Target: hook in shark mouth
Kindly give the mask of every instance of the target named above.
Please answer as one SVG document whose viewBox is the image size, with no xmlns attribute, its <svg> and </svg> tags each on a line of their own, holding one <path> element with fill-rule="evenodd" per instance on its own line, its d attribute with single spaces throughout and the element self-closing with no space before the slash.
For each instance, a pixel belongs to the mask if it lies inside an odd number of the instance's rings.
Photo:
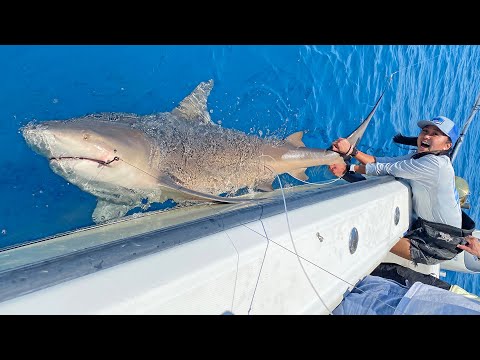
<svg viewBox="0 0 480 360">
<path fill-rule="evenodd" d="M 108 165 L 113 162 L 116 161 L 121 160 L 117 156 L 112 159 L 113 160 L 107 161 L 83 157 L 53 157 L 49 159 L 50 161 L 55 160 L 73 159 L 76 160 L 87 160 L 91 161 L 96 162 L 101 165 L 105 165 L 104 166 Z"/>
</svg>

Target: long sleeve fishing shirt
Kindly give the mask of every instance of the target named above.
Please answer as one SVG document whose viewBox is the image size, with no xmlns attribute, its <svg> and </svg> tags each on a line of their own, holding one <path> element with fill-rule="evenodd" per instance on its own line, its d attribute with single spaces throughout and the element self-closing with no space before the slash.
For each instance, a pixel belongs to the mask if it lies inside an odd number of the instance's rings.
<svg viewBox="0 0 480 360">
<path fill-rule="evenodd" d="M 449 157 L 445 155 L 436 155 L 430 154 L 416 159 L 412 159 L 413 153 L 404 156 L 394 157 L 377 157 L 375 163 L 370 163 L 366 164 L 366 174 L 376 176 L 389 175 L 406 180 L 410 186 L 412 191 L 412 202 L 413 218 L 420 217 L 428 221 L 436 222 L 453 226 L 460 228 L 462 224 L 462 218 L 459 197 L 455 185 L 455 175 L 453 167 Z"/>
</svg>

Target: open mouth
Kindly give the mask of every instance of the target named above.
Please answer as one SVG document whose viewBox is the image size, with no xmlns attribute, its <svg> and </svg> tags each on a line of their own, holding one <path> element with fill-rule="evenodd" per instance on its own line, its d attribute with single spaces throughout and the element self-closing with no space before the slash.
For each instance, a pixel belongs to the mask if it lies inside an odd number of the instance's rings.
<svg viewBox="0 0 480 360">
<path fill-rule="evenodd" d="M 428 142 L 422 141 L 420 145 L 421 148 L 424 149 L 428 149 L 430 148 L 430 144 Z"/>
<path fill-rule="evenodd" d="M 49 158 L 50 161 L 55 160 L 57 161 L 62 160 L 66 160 L 70 159 L 77 160 L 86 160 L 98 163 L 98 164 L 106 166 L 108 165 L 114 161 L 118 161 L 119 159 L 118 157 L 114 157 L 112 160 L 106 161 L 91 158 L 83 157 L 74 157 L 70 156 L 68 157 L 53 157 Z"/>
</svg>

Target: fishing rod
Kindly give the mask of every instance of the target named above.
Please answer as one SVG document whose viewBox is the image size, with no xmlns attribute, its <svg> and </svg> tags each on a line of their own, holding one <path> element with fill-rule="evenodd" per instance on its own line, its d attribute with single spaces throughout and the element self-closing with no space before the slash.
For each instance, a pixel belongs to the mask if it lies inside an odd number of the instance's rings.
<svg viewBox="0 0 480 360">
<path fill-rule="evenodd" d="M 464 138 L 473 119 L 473 118 L 480 108 L 480 94 L 479 94 L 472 108 L 471 112 L 464 125 L 462 129 L 459 137 L 455 143 L 450 153 L 450 157 L 452 164 L 458 154 L 460 147 L 463 142 Z M 462 177 L 456 176 L 455 179 L 455 183 L 460 200 L 460 204 L 462 208 L 470 209 L 470 205 L 467 201 L 467 197 L 470 193 L 469 185 Z"/>
<path fill-rule="evenodd" d="M 465 136 L 467 132 L 473 118 L 480 108 L 480 94 L 479 94 L 472 108 L 471 112 L 464 125 L 461 132 L 459 137 L 454 145 L 450 156 L 452 162 L 452 164 L 455 159 L 458 153 L 460 147 L 463 142 Z"/>
</svg>

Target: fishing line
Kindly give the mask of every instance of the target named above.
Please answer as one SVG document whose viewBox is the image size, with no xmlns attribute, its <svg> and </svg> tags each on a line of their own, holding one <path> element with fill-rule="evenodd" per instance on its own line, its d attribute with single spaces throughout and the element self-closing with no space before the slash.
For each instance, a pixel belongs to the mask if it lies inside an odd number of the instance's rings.
<svg viewBox="0 0 480 360">
<path fill-rule="evenodd" d="M 269 245 L 270 241 L 291 253 L 296 255 L 303 272 L 312 288 L 319 299 L 325 307 L 331 316 L 332 313 L 321 297 L 307 273 L 300 259 L 300 258 L 304 259 L 310 263 L 327 272 L 331 274 L 331 273 L 319 266 L 304 258 L 299 256 L 294 242 L 292 233 L 289 221 L 287 208 L 286 204 L 286 200 L 283 187 L 282 188 L 281 180 L 277 174 L 276 176 L 280 184 L 280 187 L 282 194 L 285 212 L 287 224 L 291 242 L 294 249 L 294 252 L 274 241 L 269 238 L 264 224 L 262 219 L 263 213 L 263 206 L 262 209 L 262 213 L 260 216 L 259 220 L 262 225 L 264 235 L 250 228 L 245 224 L 240 224 L 247 228 L 248 230 L 253 231 L 261 236 L 265 237 L 267 241 L 267 246 L 266 246 L 258 274 L 255 285 L 250 304 L 249 309 L 247 313 L 249 316 L 252 309 L 254 300 L 258 286 Z M 232 244 L 233 242 L 226 231 L 224 230 Z M 346 281 L 339 278 L 339 279 L 352 286 L 355 285 L 350 284 Z M 212 208 L 217 214 L 221 214 L 218 212 Z M 237 273 L 238 271 L 238 262 L 237 264 Z"/>
<path fill-rule="evenodd" d="M 294 176 L 290 174 L 289 175 L 300 182 L 305 183 L 303 184 L 316 185 L 322 186 L 324 185 L 328 185 L 333 183 L 337 181 L 343 179 L 340 177 L 338 177 L 334 179 L 326 181 L 327 182 L 318 183 L 314 183 L 299 179 Z"/>
<path fill-rule="evenodd" d="M 280 186 L 282 193 L 284 205 L 286 217 L 288 229 L 290 235 L 290 239 L 292 243 L 296 255 L 300 265 L 312 288 L 329 313 L 331 314 L 331 312 L 319 294 L 305 270 L 302 263 L 299 258 L 293 238 L 291 230 L 287 211 L 285 195 L 284 192 L 280 177 L 276 173 L 276 177 L 278 178 Z M 265 260 L 268 247 L 268 241 L 272 241 L 268 237 L 262 220 L 260 219 L 263 228 L 265 232 L 265 236 L 267 240 L 267 244 L 258 277 L 256 283 L 249 310 L 250 313 L 252 306 L 256 291 L 264 261 Z M 158 180 L 156 177 L 128 162 L 122 159 L 117 157 L 119 161 L 122 161 L 131 166 Z M 232 244 L 233 242 L 226 231 L 224 230 Z M 238 257 L 237 259 L 237 274 L 238 272 Z M 239 256 L 238 250 L 234 247 L 237 252 L 237 256 Z M 265 164 L 264 166 L 269 169 Z M 236 280 L 235 282 L 235 288 L 236 286 Z M 232 308 L 233 311 L 233 305 Z"/>
<path fill-rule="evenodd" d="M 365 291 L 357 287 L 356 284 L 353 284 L 329 271 L 321 266 L 298 254 L 296 247 L 294 243 L 293 236 L 290 227 L 288 217 L 288 211 L 286 205 L 286 200 L 285 195 L 283 191 L 283 187 L 281 187 L 285 211 L 290 238 L 294 249 L 294 251 L 289 249 L 275 241 L 269 238 L 267 234 L 262 220 L 260 218 L 265 235 L 261 234 L 255 230 L 249 227 L 245 224 L 242 225 L 261 236 L 265 236 L 267 240 L 267 247 L 269 242 L 273 243 L 287 251 L 296 256 L 301 266 L 304 273 L 317 296 L 328 311 L 331 316 L 332 312 L 327 306 L 316 289 L 301 262 L 300 259 L 302 259 L 314 266 L 327 273 L 355 289 L 359 290 L 360 292 L 364 293 Z M 392 306 L 380 299 L 376 296 L 373 296 L 375 300 L 395 310 L 395 307 Z M 264 262 L 267 248 L 265 251 L 264 257 L 262 260 L 262 267 Z M 257 284 L 260 277 L 260 272 L 257 278 Z M 253 296 L 255 295 L 255 291 L 252 297 L 252 304 L 253 302 Z M 280 179 L 277 180 L 281 183 Z"/>
<path fill-rule="evenodd" d="M 234 248 L 236 252 L 237 256 L 236 267 L 234 285 L 232 298 L 231 307 L 230 311 L 233 313 L 234 307 L 235 297 L 237 281 L 238 278 L 239 266 L 240 255 L 233 241 L 230 237 L 227 231 L 225 229 L 222 231 L 224 231 L 230 242 Z M 222 219 L 222 223 L 224 229 L 225 228 L 223 221 Z"/>
<path fill-rule="evenodd" d="M 304 273 L 312 288 L 329 313 L 332 314 L 332 312 L 325 303 L 316 289 L 306 271 L 302 263 L 294 242 L 289 220 L 287 207 L 285 195 L 281 180 L 278 174 L 275 174 L 279 182 L 283 200 L 287 225 L 291 242 L 296 256 L 299 263 Z M 320 265 L 314 264 L 316 266 L 326 272 L 339 279 L 348 285 L 352 286 L 358 290 L 363 291 L 347 281 L 339 277 L 324 269 Z M 396 72 L 389 75 L 389 81 L 386 85 L 386 88 L 392 82 L 393 76 Z M 301 180 L 290 174 L 293 177 L 299 181 L 310 184 L 314 185 L 318 185 L 318 184 L 305 181 Z M 383 303 L 387 306 L 394 308 L 376 297 L 375 296 L 375 300 Z M 264 168 L 269 169 L 273 174 L 273 169 L 264 163 L 263 164 Z M 386 89 L 385 87 L 379 100 L 377 100 L 376 106 L 382 97 Z M 268 155 L 261 155 L 269 157 L 275 162 L 277 161 L 272 157 Z M 265 235 L 268 241 L 273 241 L 269 239 L 264 228 Z M 339 180 L 339 177 L 328 183 L 332 183 Z M 276 244 L 280 246 L 282 245 Z"/>
<path fill-rule="evenodd" d="M 225 226 L 222 219 L 222 224 L 223 230 L 234 248 L 236 252 L 237 256 L 236 269 L 235 276 L 234 287 L 231 305 L 231 311 L 233 314 L 236 288 L 238 276 L 238 271 L 239 261 L 240 255 L 233 241 L 230 237 L 228 233 L 225 229 Z M 117 160 L 123 161 L 123 162 L 148 175 L 155 179 L 161 181 L 156 177 L 128 162 L 122 159 L 117 157 Z M 214 210 L 218 215 L 222 215 L 218 211 Z M 251 303 L 250 306 L 249 313 L 251 308 L 251 307 Z M 207 206 L 211 207 L 208 203 Z M 267 249 L 268 247 L 268 241 L 267 243 Z M 258 284 L 258 278 L 257 280 L 257 284 Z M 262 207 L 262 211 L 263 213 L 263 209 Z M 263 267 L 263 263 L 262 261 L 262 265 Z M 253 299 L 252 297 L 252 301 L 253 303 Z M 256 288 L 256 284 L 255 289 L 256 291 Z"/>
<path fill-rule="evenodd" d="M 409 68 L 415 66 L 419 65 L 420 64 L 425 62 L 429 62 L 436 58 L 440 56 L 442 54 L 438 54 L 438 55 L 432 57 L 424 60 L 422 60 L 416 63 L 399 68 L 397 71 L 393 72 L 390 76 L 392 76 L 395 74 L 399 73 L 400 71 L 404 71 Z M 451 49 L 450 52 L 452 51 Z"/>
<path fill-rule="evenodd" d="M 289 235 L 294 251 L 293 252 L 268 237 L 264 224 L 261 218 L 259 219 L 262 225 L 264 232 L 264 236 L 267 240 L 267 246 L 264 253 L 260 269 L 257 278 L 248 313 L 249 314 L 252 309 L 253 303 L 255 297 L 266 256 L 269 242 L 271 241 L 286 250 L 293 254 L 295 254 L 304 274 L 315 293 L 330 315 L 332 312 L 328 307 L 321 297 L 307 273 L 300 259 L 304 259 L 304 260 L 336 278 L 350 286 L 355 287 L 355 285 L 350 283 L 347 281 L 325 269 L 319 265 L 314 263 L 298 254 L 291 230 L 284 189 L 279 175 L 274 173 L 272 168 L 268 166 L 263 162 L 262 163 L 263 167 L 271 172 L 273 176 L 278 179 L 282 196 Z M 140 168 L 118 157 L 108 163 L 115 161 L 121 161 L 157 180 L 159 179 Z M 239 254 L 232 240 L 225 229 L 224 231 L 237 252 L 237 271 L 235 281 L 235 288 L 237 280 L 238 272 Z M 313 185 L 327 185 L 324 183 L 309 183 Z M 338 178 L 328 182 L 328 183 L 332 183 L 341 179 L 342 178 Z M 260 155 L 270 157 L 273 161 L 277 161 L 269 155 Z M 232 300 L 232 313 L 233 310 L 234 296 Z M 249 227 L 244 224 L 240 224 L 251 230 Z M 296 179 L 302 182 L 308 183 L 305 181 L 298 179 Z M 217 214 L 221 214 L 218 211 L 214 210 Z M 235 297 L 235 290 L 234 291 L 234 295 Z"/>
<path fill-rule="evenodd" d="M 281 180 L 277 174 L 277 178 L 279 182 L 282 193 L 283 200 L 285 212 L 286 220 L 289 233 L 291 242 L 295 252 L 298 261 L 310 285 L 316 294 L 319 299 L 325 307 L 329 313 L 330 314 L 332 314 L 331 310 L 329 309 L 325 303 L 316 289 L 310 278 L 307 273 L 301 261 L 296 248 L 293 238 L 289 220 L 285 196 Z"/>
<path fill-rule="evenodd" d="M 293 251 L 285 247 L 269 238 L 264 224 L 262 219 L 260 219 L 264 233 L 263 235 L 250 228 L 245 224 L 241 224 L 251 231 L 253 231 L 261 236 L 263 236 L 267 239 L 267 243 L 255 285 L 248 313 L 250 314 L 258 287 L 259 282 L 268 249 L 269 243 L 271 241 L 278 246 L 291 253 L 295 254 L 305 276 L 317 296 L 329 313 L 332 314 L 332 312 L 325 303 L 315 287 L 304 267 L 301 259 L 309 263 L 334 277 L 348 285 L 358 290 L 363 292 L 363 290 L 358 288 L 353 284 L 325 269 L 321 266 L 299 255 L 294 241 L 290 224 L 284 188 L 281 179 L 278 174 L 274 174 L 278 180 L 282 196 L 284 206 L 286 221 L 289 233 L 291 243 L 293 247 Z M 239 260 L 240 255 L 231 238 L 226 230 L 223 230 L 234 247 L 237 254 L 237 268 L 235 280 L 235 287 L 232 302 L 232 311 L 233 309 L 238 272 Z M 389 80 L 389 84 L 392 80 L 394 75 L 411 67 L 416 66 L 424 62 L 432 60 L 441 55 L 438 55 L 433 57 L 402 68 L 392 73 L 388 76 Z M 314 183 L 299 179 L 297 177 L 290 175 L 298 181 L 305 184 L 316 185 L 327 185 L 336 182 L 342 178 L 337 178 L 327 182 L 319 183 Z M 134 165 L 129 163 L 122 159 L 118 159 L 154 178 L 156 177 L 139 168 Z M 394 307 L 376 298 L 376 300 L 394 309 Z M 264 164 L 263 164 L 265 168 L 270 170 L 273 174 L 273 169 Z M 276 161 L 270 155 L 269 157 Z"/>
<path fill-rule="evenodd" d="M 89 179 L 85 185 L 86 187 L 91 181 L 95 181 L 98 177 L 99 176 L 101 171 L 103 170 L 103 165 L 99 170 L 95 177 L 90 179 L 90 181 Z"/>
<path fill-rule="evenodd" d="M 348 285 L 358 290 L 363 292 L 363 290 L 356 287 L 355 285 L 325 269 L 319 265 L 299 255 L 294 242 L 289 220 L 285 194 L 279 175 L 275 174 L 279 182 L 282 195 L 289 234 L 294 251 L 292 251 L 268 237 L 264 224 L 261 218 L 259 219 L 262 225 L 265 234 L 261 234 L 250 228 L 245 224 L 239 224 L 267 239 L 267 245 L 262 260 L 261 266 L 257 278 L 248 313 L 249 315 L 252 308 L 258 286 L 260 277 L 266 257 L 268 246 L 270 241 L 289 252 L 295 255 L 310 285 L 319 299 L 325 307 L 331 316 L 332 312 L 325 303 L 318 292 L 307 273 L 300 259 L 302 259 L 334 277 Z M 227 231 L 224 229 L 227 236 L 237 252 L 237 270 L 235 280 L 234 297 L 236 286 L 238 273 L 239 253 Z M 120 158 L 116 157 L 115 161 L 121 161 L 144 173 L 149 176 L 158 180 L 158 178 Z M 206 204 L 210 207 L 218 214 L 221 215 L 221 213 L 217 211 L 210 204 Z M 376 300 L 385 304 L 385 305 L 393 308 L 392 306 L 378 299 Z M 232 313 L 233 309 L 234 296 L 232 302 Z M 225 227 L 222 220 L 223 228 Z M 262 208 L 262 216 L 263 214 L 263 206 Z M 270 169 L 265 164 L 266 168 Z M 314 183 L 312 184 L 319 185 Z"/>
<path fill-rule="evenodd" d="M 290 224 L 283 185 L 279 175 L 274 172 L 272 167 L 268 166 L 265 162 L 261 162 L 264 169 L 270 171 L 272 175 L 278 179 L 282 196 L 288 230 L 290 238 L 295 254 L 304 274 L 313 290 L 328 312 L 332 315 L 332 312 L 325 303 L 321 297 L 307 273 L 300 258 L 293 237 Z M 251 311 L 254 299 L 266 256 L 268 247 L 267 245 L 262 261 L 262 264 L 258 275 L 250 306 L 249 313 Z M 326 185 L 337 181 L 341 178 L 334 179 L 325 183 L 311 183 L 297 178 L 293 176 L 296 179 L 306 184 L 319 185 Z M 354 286 L 347 281 L 339 277 L 334 275 L 320 266 L 318 265 L 314 265 L 326 272 L 339 279 L 350 286 Z M 121 160 L 133 167 L 141 171 L 154 178 L 156 178 L 145 171 L 117 157 L 116 160 Z M 373 112 L 376 108 L 386 89 L 384 89 L 373 110 L 369 115 L 369 117 L 373 116 Z M 267 242 L 271 241 L 268 237 L 264 224 L 261 218 L 260 218 Z M 234 247 L 237 252 L 237 274 L 238 270 L 239 253 L 235 246 Z M 261 155 L 260 157 L 264 156 L 269 157 L 275 162 L 277 161 L 270 155 Z M 392 73 L 389 78 L 389 84 L 392 80 L 394 73 Z M 227 236 L 233 245 L 233 242 L 227 232 Z"/>
<path fill-rule="evenodd" d="M 263 206 L 262 208 L 262 212 L 259 219 L 262 225 L 262 227 L 264 231 L 267 242 L 267 243 L 262 260 L 257 278 L 251 300 L 248 312 L 247 313 L 249 316 L 252 309 L 253 303 L 257 289 L 265 260 L 269 245 L 270 241 L 266 233 L 266 230 L 264 224 L 262 220 L 263 212 Z M 241 225 L 244 225 L 247 229 L 252 230 L 249 227 L 244 224 Z"/>
<path fill-rule="evenodd" d="M 262 213 L 259 219 L 264 232 L 264 236 L 267 240 L 267 245 L 265 249 L 260 268 L 255 285 L 251 300 L 249 309 L 247 313 L 249 316 L 251 311 L 261 275 L 267 252 L 269 243 L 271 241 L 290 252 L 295 254 L 304 274 L 315 293 L 324 306 L 327 310 L 329 314 L 332 314 L 331 310 L 327 306 L 318 292 L 306 271 L 299 257 L 293 237 L 289 220 L 284 189 L 279 175 L 274 173 L 272 168 L 265 164 L 265 162 L 261 162 L 262 167 L 271 172 L 278 179 L 282 195 L 287 225 L 290 238 L 294 251 L 292 252 L 269 238 L 264 224 L 262 219 L 263 213 L 263 206 L 262 209 Z M 262 155 L 258 157 L 266 156 L 271 158 L 275 162 L 277 161 L 269 155 Z M 234 244 L 227 232 L 224 230 L 232 244 Z M 330 182 L 329 183 L 339 180 L 341 178 L 337 178 Z M 240 224 L 251 230 L 253 230 L 244 224 Z M 341 280 L 352 286 L 354 286 L 342 279 Z M 239 256 L 238 251 L 234 245 L 238 257 Z M 310 183 L 316 185 L 322 185 L 324 184 Z M 297 180 L 307 183 L 309 183 L 299 179 Z M 215 210 L 214 210 L 217 214 L 221 214 Z M 238 262 L 237 264 L 237 273 L 238 271 Z M 318 267 L 323 270 L 320 266 L 316 265 Z M 325 271 L 329 273 L 326 269 Z"/>
<path fill-rule="evenodd" d="M 104 167 L 104 165 L 100 165 L 99 164 L 100 168 L 96 175 L 86 182 L 84 186 L 86 187 L 91 182 L 96 180 L 100 174 Z"/>
</svg>

